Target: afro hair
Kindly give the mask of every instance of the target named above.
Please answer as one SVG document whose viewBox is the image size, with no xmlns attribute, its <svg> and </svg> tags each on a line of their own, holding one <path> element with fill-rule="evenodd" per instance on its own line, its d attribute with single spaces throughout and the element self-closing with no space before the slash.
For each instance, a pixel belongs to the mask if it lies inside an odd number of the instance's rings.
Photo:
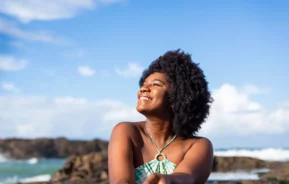
<svg viewBox="0 0 289 184">
<path fill-rule="evenodd" d="M 210 93 L 208 89 L 208 83 L 202 70 L 199 66 L 200 65 L 193 62 L 190 55 L 183 52 L 179 49 L 174 51 L 169 51 L 164 54 L 154 61 L 149 65 L 148 69 L 144 70 L 139 82 L 139 85 L 142 86 L 146 78 L 150 75 L 155 72 L 160 72 L 166 74 L 168 80 L 171 86 L 171 89 L 169 93 L 169 98 L 170 102 L 173 112 L 173 119 L 172 124 L 173 130 L 177 136 L 185 138 L 191 137 L 197 133 L 201 127 L 202 124 L 205 120 L 209 114 L 210 106 L 213 100 Z"/>
</svg>

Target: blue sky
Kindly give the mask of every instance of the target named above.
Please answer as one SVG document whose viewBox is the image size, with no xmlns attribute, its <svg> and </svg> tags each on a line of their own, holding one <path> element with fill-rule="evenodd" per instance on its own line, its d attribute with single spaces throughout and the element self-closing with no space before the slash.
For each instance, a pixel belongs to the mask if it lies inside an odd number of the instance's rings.
<svg viewBox="0 0 289 184">
<path fill-rule="evenodd" d="M 140 74 L 153 60 L 167 51 L 180 48 L 191 54 L 194 61 L 200 64 L 206 75 L 215 101 L 212 107 L 211 114 L 199 135 L 209 137 L 216 147 L 288 147 L 289 131 L 289 89 L 287 84 L 289 63 L 289 1 L 223 1 L 170 1 L 96 0 L 46 1 L 41 4 L 35 0 L 22 1 L 18 0 L 2 0 L 0 4 L 0 119 L 1 127 L 0 134 L 2 138 L 13 137 L 51 137 L 64 136 L 74 139 L 109 138 L 112 127 L 118 122 L 127 120 L 131 121 L 144 119 L 135 111 L 136 95 Z"/>
</svg>

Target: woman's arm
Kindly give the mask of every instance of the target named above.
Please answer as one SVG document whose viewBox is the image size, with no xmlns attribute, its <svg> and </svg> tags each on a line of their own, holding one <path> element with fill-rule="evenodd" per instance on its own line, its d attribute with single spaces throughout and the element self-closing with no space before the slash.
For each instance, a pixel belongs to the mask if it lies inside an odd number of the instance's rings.
<svg viewBox="0 0 289 184">
<path fill-rule="evenodd" d="M 133 131 L 133 129 L 132 125 L 128 123 L 119 123 L 113 129 L 109 143 L 108 150 L 108 159 L 109 179 L 109 183 L 112 184 L 134 184 L 135 182 L 134 174 L 133 159 L 132 142 L 130 137 L 131 133 L 129 132 Z"/>
<path fill-rule="evenodd" d="M 171 175 L 154 174 L 150 175 L 144 184 L 155 184 L 153 183 L 162 184 L 204 184 L 208 178 L 211 172 L 213 163 L 213 147 L 210 141 L 204 138 L 200 138 L 199 140 L 195 142 L 193 146 L 189 149 L 184 158 Z"/>
</svg>

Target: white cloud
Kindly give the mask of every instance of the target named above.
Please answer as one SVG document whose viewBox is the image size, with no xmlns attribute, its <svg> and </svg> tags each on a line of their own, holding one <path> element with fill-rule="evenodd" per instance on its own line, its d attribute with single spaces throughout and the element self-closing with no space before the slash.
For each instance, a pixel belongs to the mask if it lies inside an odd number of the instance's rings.
<svg viewBox="0 0 289 184">
<path fill-rule="evenodd" d="M 231 113 L 248 112 L 252 112 L 261 110 L 261 105 L 258 103 L 251 101 L 248 94 L 240 92 L 241 90 L 236 89 L 236 87 L 232 85 L 228 84 L 223 84 L 219 89 L 215 90 L 214 90 L 212 95 L 215 100 L 216 98 L 216 100 L 213 104 L 212 110 L 219 109 L 220 109 L 226 113 Z"/>
<path fill-rule="evenodd" d="M 289 101 L 285 101 L 287 102 L 284 102 L 280 104 L 280 108 L 289 108 Z"/>
<path fill-rule="evenodd" d="M 265 89 L 261 89 L 253 85 L 246 85 L 245 87 L 244 85 L 243 91 L 244 93 L 249 95 L 262 94 L 268 94 L 269 92 L 269 91 Z"/>
<path fill-rule="evenodd" d="M 92 68 L 88 66 L 79 66 L 77 69 L 78 73 L 83 76 L 93 76 L 95 74 L 95 70 Z"/>
<path fill-rule="evenodd" d="M 94 9 L 97 5 L 106 4 L 110 4 L 120 2 L 120 0 L 53 0 L 49 1 L 29 0 L 1 0 L 0 12 L 15 17 L 21 21 L 25 23 L 35 20 L 47 21 L 51 20 L 64 19 L 71 18 L 78 14 L 82 10 L 89 10 Z"/>
<path fill-rule="evenodd" d="M 257 91 L 264 91 L 256 87 L 248 93 L 248 91 L 244 89 L 238 89 L 234 86 L 229 84 L 223 84 L 220 88 L 213 91 L 212 95 L 214 99 L 211 110 L 211 113 L 207 121 L 203 126 L 203 130 L 199 133 L 206 135 L 215 136 L 246 135 L 250 135 L 258 133 L 265 134 L 283 133 L 289 131 L 289 109 L 284 106 L 280 106 L 271 111 L 264 109 L 261 104 L 250 99 L 250 95 L 252 95 L 252 91 L 256 92 Z"/>
<path fill-rule="evenodd" d="M 76 98 L 72 96 L 51 98 L 42 97 L 0 96 L 0 124 L 3 125 L 0 130 L 0 136 L 5 137 L 18 136 L 27 137 L 50 136 L 48 137 L 64 136 L 71 138 L 91 138 L 98 137 L 108 139 L 113 126 L 117 123 L 123 121 L 135 121 L 144 120 L 144 117 L 135 110 L 135 105 L 128 105 L 124 102 L 111 100 L 91 100 L 84 98 Z M 270 111 L 265 109 L 261 103 L 253 101 L 250 95 L 244 92 L 243 88 L 240 89 L 230 84 L 225 84 L 213 91 L 213 96 L 215 100 L 212 106 L 211 114 L 207 122 L 203 126 L 200 135 L 221 138 L 232 136 L 253 136 L 257 134 L 268 135 L 278 135 L 282 133 L 289 133 L 289 106 L 287 101 Z"/>
<path fill-rule="evenodd" d="M 145 119 L 135 110 L 136 109 L 121 102 L 109 100 L 91 101 L 85 98 L 61 97 L 50 99 L 43 97 L 22 97 L 0 96 L 0 122 L 4 127 L 0 129 L 0 133 L 2 137 L 9 137 L 13 136 L 30 137 L 30 138 L 47 136 L 51 137 L 64 136 L 71 138 L 79 137 L 86 138 L 92 138 L 99 137 L 108 139 L 113 126 L 120 121 L 135 121 Z M 123 112 L 123 116 L 119 116 L 119 112 Z"/>
<path fill-rule="evenodd" d="M 135 63 L 128 63 L 128 66 L 125 68 L 124 69 L 116 68 L 116 73 L 121 76 L 128 77 L 135 77 L 140 75 L 143 71 L 144 70 L 143 67 L 142 67 Z"/>
<path fill-rule="evenodd" d="M 28 63 L 26 60 L 21 59 L 17 59 L 12 56 L 6 55 L 0 55 L 0 70 L 5 71 L 15 71 L 22 70 L 27 67 Z"/>
<path fill-rule="evenodd" d="M 63 38 L 54 36 L 44 31 L 30 32 L 32 31 L 25 31 L 17 27 L 18 26 L 14 23 L 0 19 L 0 33 L 2 33 L 16 38 L 28 41 L 35 41 L 47 43 L 63 43 L 68 42 Z"/>
<path fill-rule="evenodd" d="M 87 100 L 85 98 L 81 98 L 67 97 L 56 97 L 54 100 L 54 104 L 59 105 L 65 105 L 63 104 L 72 105 L 76 105 L 87 104 Z"/>
<path fill-rule="evenodd" d="M 80 10 L 85 9 L 92 9 L 95 5 L 95 1 L 91 0 L 57 0 L 41 2 L 37 0 L 28 0 L 24 1 L 20 0 L 2 0 L 0 11 L 1 12 L 17 18 L 23 22 L 29 22 L 33 20 L 45 20 L 43 21 L 61 19 L 66 18 L 70 18 L 76 15 Z"/>
<path fill-rule="evenodd" d="M 36 132 L 35 127 L 34 128 L 33 124 L 29 123 L 22 123 L 24 124 L 20 124 L 16 125 L 16 132 L 17 132 L 19 137 L 23 137 L 24 135 L 24 137 L 28 135 L 30 134 L 28 133 L 35 132 Z"/>
<path fill-rule="evenodd" d="M 3 83 L 2 84 L 2 88 L 7 91 L 15 92 L 19 92 L 20 91 L 13 83 L 5 82 Z"/>
</svg>

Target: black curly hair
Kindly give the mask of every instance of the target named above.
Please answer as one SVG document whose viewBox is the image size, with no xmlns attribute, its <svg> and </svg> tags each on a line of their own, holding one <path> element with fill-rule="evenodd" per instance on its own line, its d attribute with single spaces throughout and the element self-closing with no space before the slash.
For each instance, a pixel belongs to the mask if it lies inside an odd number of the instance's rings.
<svg viewBox="0 0 289 184">
<path fill-rule="evenodd" d="M 169 82 L 171 85 L 171 89 L 169 93 L 169 98 L 172 109 L 174 114 L 172 124 L 173 122 L 173 129 L 177 136 L 185 138 L 191 137 L 191 136 L 196 134 L 201 127 L 201 125 L 205 120 L 209 114 L 210 106 L 213 100 L 210 93 L 208 89 L 208 83 L 202 70 L 198 65 L 192 61 L 191 56 L 178 49 L 178 50 L 166 52 L 163 56 L 161 56 L 150 64 L 148 68 L 143 73 L 139 81 L 140 88 L 142 86 L 146 78 L 154 72 L 158 72 L 165 73 Z"/>
</svg>

